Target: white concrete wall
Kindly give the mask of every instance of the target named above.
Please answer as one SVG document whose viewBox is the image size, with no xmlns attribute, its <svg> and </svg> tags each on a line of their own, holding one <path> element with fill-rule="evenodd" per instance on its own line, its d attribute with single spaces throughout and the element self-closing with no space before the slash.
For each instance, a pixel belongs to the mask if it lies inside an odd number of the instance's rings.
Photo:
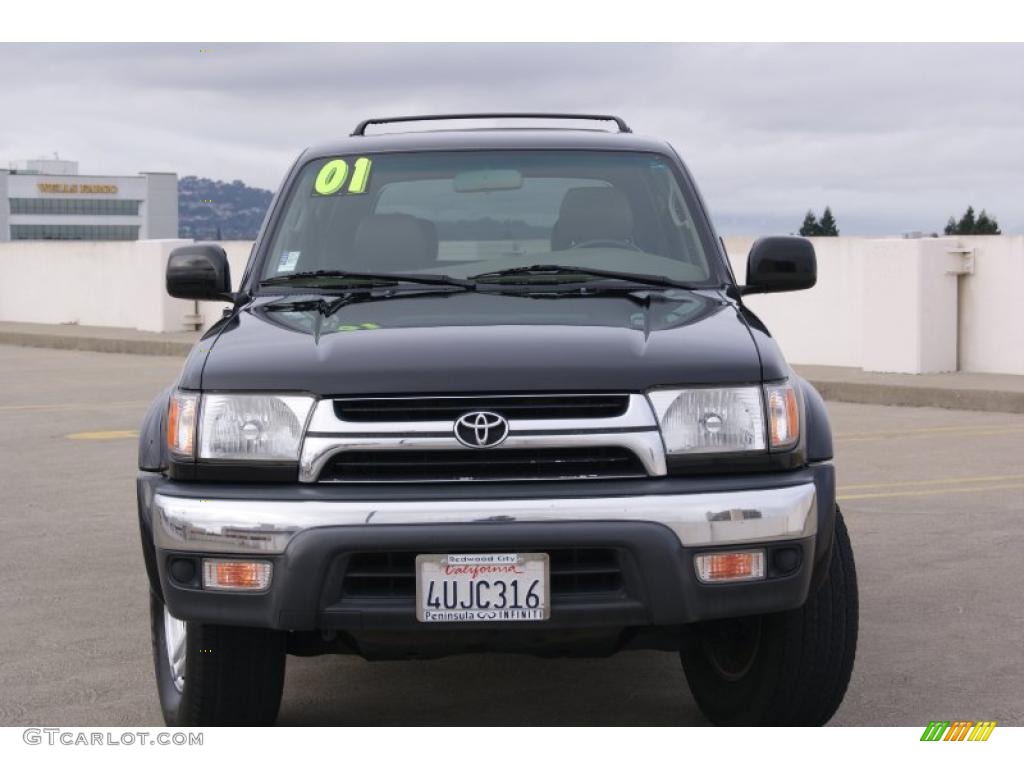
<svg viewBox="0 0 1024 768">
<path fill-rule="evenodd" d="M 124 242 L 13 241 L 0 244 L 0 321 L 5 321 L 121 327 L 163 332 L 184 330 L 183 317 L 193 312 L 193 303 L 168 297 L 165 290 L 165 269 L 170 250 L 191 240 L 149 240 Z M 226 242 L 234 287 L 238 286 L 251 246 L 250 242 Z M 203 302 L 200 309 L 209 324 L 215 321 L 224 305 Z"/>
<path fill-rule="evenodd" d="M 746 301 L 768 326 L 791 363 L 852 366 L 871 371 L 920 373 L 956 370 L 1024 374 L 1024 334 L 1021 321 L 1012 314 L 1015 298 L 1024 285 L 1024 236 L 957 238 L 812 238 L 817 254 L 818 284 L 810 291 L 750 296 Z M 725 242 L 737 280 L 744 281 L 746 254 L 755 238 L 726 238 Z M 955 252 L 963 249 L 974 249 L 974 274 L 956 275 L 964 260 Z"/>
<path fill-rule="evenodd" d="M 999 237 L 897 239 L 814 238 L 818 264 L 818 284 L 809 291 L 748 297 L 749 306 L 765 321 L 791 363 L 860 367 L 869 370 L 914 373 L 960 370 L 1024 375 L 1024 324 L 1015 310 L 1024 287 L 1024 236 Z M 156 240 L 132 242 L 2 242 L 0 248 L 0 321 L 110 326 L 169 332 L 184 330 L 183 319 L 194 311 L 192 303 L 169 298 L 164 291 L 164 270 L 170 250 L 187 240 Z M 233 287 L 237 288 L 252 246 L 251 242 L 222 242 L 229 256 Z M 731 237 L 724 240 L 738 281 L 744 281 L 746 257 L 754 238 Z M 199 309 L 207 326 L 219 318 L 223 304 L 202 302 Z M 967 261 L 953 251 L 968 249 L 973 257 L 973 274 L 953 274 Z"/>
<path fill-rule="evenodd" d="M 1020 309 L 1024 301 L 1024 235 L 994 237 L 971 237 L 957 238 L 964 248 L 974 249 L 974 273 L 960 278 L 960 366 L 962 370 L 979 372 L 1024 374 L 1024 322 Z"/>
</svg>

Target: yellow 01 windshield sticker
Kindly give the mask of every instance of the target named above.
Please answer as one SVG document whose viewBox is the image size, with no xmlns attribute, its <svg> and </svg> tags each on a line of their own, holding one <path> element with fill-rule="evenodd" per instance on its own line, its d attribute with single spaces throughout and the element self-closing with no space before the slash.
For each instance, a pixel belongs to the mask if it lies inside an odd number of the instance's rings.
<svg viewBox="0 0 1024 768">
<path fill-rule="evenodd" d="M 320 170 L 315 180 L 314 189 L 317 194 L 324 195 L 331 195 L 337 193 L 343 186 L 348 176 L 348 163 L 342 159 L 335 159 L 327 162 Z"/>
<path fill-rule="evenodd" d="M 341 158 L 336 158 L 328 161 L 321 167 L 314 181 L 314 191 L 316 195 L 327 196 L 334 195 L 343 191 L 353 194 L 361 194 L 367 190 L 372 162 L 369 158 L 361 157 L 353 161 L 351 177 L 349 162 Z M 347 190 L 344 188 L 348 181 Z"/>
<path fill-rule="evenodd" d="M 371 164 L 371 159 L 362 157 L 355 160 L 353 175 L 348 189 L 349 193 L 361 193 L 365 192 L 369 179 Z"/>
</svg>

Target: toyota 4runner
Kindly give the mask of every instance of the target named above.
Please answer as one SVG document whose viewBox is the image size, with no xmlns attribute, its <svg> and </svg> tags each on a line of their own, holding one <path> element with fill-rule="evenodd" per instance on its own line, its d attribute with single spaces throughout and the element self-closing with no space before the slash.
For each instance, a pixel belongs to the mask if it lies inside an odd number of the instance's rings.
<svg viewBox="0 0 1024 768">
<path fill-rule="evenodd" d="M 167 263 L 166 288 L 173 297 L 232 304 L 192 349 L 178 380 L 152 403 L 141 429 L 137 493 L 143 552 L 151 590 L 152 639 L 159 697 L 167 724 L 270 724 L 278 716 L 287 654 L 355 653 L 369 659 L 428 658 L 479 651 L 598 656 L 632 648 L 678 652 L 692 695 L 707 718 L 717 724 L 823 724 L 839 706 L 850 678 L 857 636 L 857 590 L 851 545 L 836 503 L 830 428 L 821 396 L 789 367 L 768 330 L 743 302 L 747 294 L 810 288 L 817 278 L 813 245 L 800 237 L 767 237 L 752 245 L 744 284 L 737 282 L 690 174 L 671 145 L 634 135 L 618 117 L 594 115 L 614 130 L 528 129 L 383 132 L 371 126 L 433 117 L 365 121 L 349 139 L 303 151 L 275 196 L 237 290 L 233 291 L 225 251 L 213 243 L 176 248 Z M 569 115 L 502 115 L 556 121 Z"/>
</svg>

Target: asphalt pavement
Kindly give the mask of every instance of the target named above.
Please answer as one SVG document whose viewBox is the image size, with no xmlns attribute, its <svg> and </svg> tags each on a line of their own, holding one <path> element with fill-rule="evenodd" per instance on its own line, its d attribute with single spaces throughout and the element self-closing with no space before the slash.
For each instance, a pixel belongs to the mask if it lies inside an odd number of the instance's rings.
<svg viewBox="0 0 1024 768">
<path fill-rule="evenodd" d="M 929 720 L 994 719 L 1002 725 L 1024 725 L 1024 414 L 829 403 L 836 441 L 840 502 L 852 536 L 860 582 L 861 632 L 853 681 L 833 724 L 925 726 Z M 161 725 L 152 671 L 146 581 L 138 543 L 134 491 L 136 431 L 148 401 L 176 377 L 181 358 L 0 346 L 0 697 L 0 725 Z M 675 654 L 630 651 L 604 660 L 550 660 L 508 655 L 463 656 L 434 661 L 370 662 L 348 657 L 290 658 L 279 724 L 703 725 Z"/>
</svg>

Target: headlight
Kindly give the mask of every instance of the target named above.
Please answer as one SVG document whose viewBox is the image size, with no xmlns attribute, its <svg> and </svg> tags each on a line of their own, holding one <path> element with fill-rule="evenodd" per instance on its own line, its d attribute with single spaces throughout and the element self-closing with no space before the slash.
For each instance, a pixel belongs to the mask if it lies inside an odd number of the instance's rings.
<svg viewBox="0 0 1024 768">
<path fill-rule="evenodd" d="M 280 395 L 207 394 L 203 396 L 199 428 L 199 459 L 297 461 L 305 425 L 314 401 L 312 397 Z"/>
<path fill-rule="evenodd" d="M 167 423 L 167 441 L 170 452 L 178 458 L 194 459 L 197 454 L 196 434 L 198 429 L 198 459 L 297 461 L 306 422 L 314 401 L 313 397 L 285 395 L 201 394 L 195 392 L 175 391 L 170 399 Z"/>
<path fill-rule="evenodd" d="M 737 387 L 733 388 L 707 388 L 680 390 L 661 390 L 649 392 L 649 397 L 658 419 L 666 449 L 669 454 L 739 452 L 765 449 L 764 414 L 760 387 Z"/>
</svg>

